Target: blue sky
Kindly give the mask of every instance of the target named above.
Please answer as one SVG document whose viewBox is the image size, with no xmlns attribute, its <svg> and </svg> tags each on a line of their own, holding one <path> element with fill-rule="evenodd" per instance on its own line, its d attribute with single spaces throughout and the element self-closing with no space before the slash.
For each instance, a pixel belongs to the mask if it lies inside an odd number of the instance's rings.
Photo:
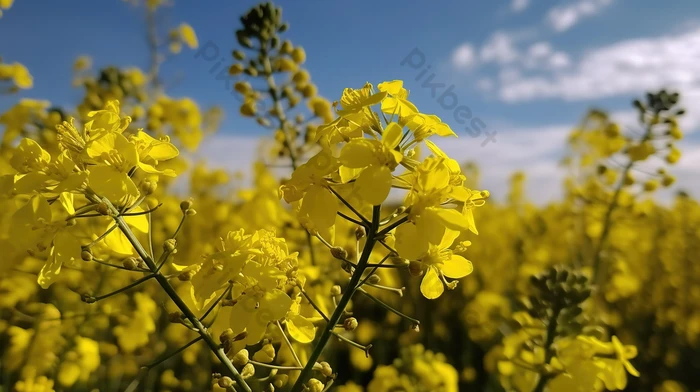
<svg viewBox="0 0 700 392">
<path fill-rule="evenodd" d="M 536 199 L 557 194 L 561 174 L 555 167 L 556 159 L 561 156 L 566 133 L 592 105 L 609 109 L 632 126 L 629 102 L 649 89 L 672 86 L 687 94 L 689 115 L 684 124 L 690 135 L 681 147 L 687 155 L 679 168 L 679 185 L 696 193 L 699 189 L 696 167 L 700 167 L 700 131 L 700 105 L 700 72 L 696 77 L 700 55 L 700 8 L 695 0 L 660 2 L 648 0 L 573 0 L 551 1 L 534 0 L 458 1 L 285 1 L 277 1 L 291 27 L 287 37 L 307 50 L 307 66 L 322 95 L 336 100 L 343 88 L 403 78 L 413 100 L 422 111 L 437 114 L 460 132 L 459 142 L 447 143 L 446 148 L 463 159 L 473 159 L 481 164 L 486 187 L 503 190 L 505 179 L 512 170 L 525 169 L 531 173 L 530 191 Z M 96 67 L 109 65 L 146 67 L 148 60 L 142 11 L 120 0 L 17 0 L 0 20 L 0 56 L 7 62 L 19 61 L 27 66 L 35 78 L 35 87 L 16 96 L 0 96 L 0 110 L 4 110 L 21 97 L 41 98 L 70 107 L 78 101 L 81 92 L 70 87 L 71 64 L 78 55 L 91 54 Z M 231 161 L 231 149 L 250 151 L 254 136 L 263 132 L 248 120 L 236 116 L 238 102 L 210 70 L 215 61 L 206 61 L 194 51 L 185 51 L 163 65 L 164 75 L 172 84 L 167 93 L 173 96 L 190 96 L 203 106 L 218 104 L 228 113 L 219 133 L 203 155 L 220 165 L 239 166 L 243 161 Z M 211 0 L 207 1 L 180 0 L 164 14 L 164 23 L 174 26 L 184 21 L 193 25 L 202 46 L 211 41 L 227 61 L 235 44 L 233 32 L 239 25 L 238 17 L 256 1 Z M 454 124 L 453 111 L 444 109 L 416 77 L 428 64 L 436 82 L 452 84 L 460 105 L 465 105 L 496 134 L 497 142 L 481 146 L 484 137 L 473 138 Z M 426 59 L 420 70 L 400 63 L 416 48 Z M 234 154 L 241 160 L 246 154 Z"/>
</svg>

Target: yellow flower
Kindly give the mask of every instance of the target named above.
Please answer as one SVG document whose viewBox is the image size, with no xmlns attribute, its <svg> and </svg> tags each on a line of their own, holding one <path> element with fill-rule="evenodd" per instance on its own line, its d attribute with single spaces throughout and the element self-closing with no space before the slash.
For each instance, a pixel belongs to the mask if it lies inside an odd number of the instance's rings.
<svg viewBox="0 0 700 392">
<path fill-rule="evenodd" d="M 82 248 L 80 241 L 71 232 L 66 216 L 73 213 L 72 194 L 62 193 L 59 198 L 59 202 L 51 206 L 43 195 L 35 195 L 23 206 L 16 211 L 12 217 L 12 228 L 9 235 L 17 245 L 32 252 L 42 252 L 49 248 L 49 257 L 40 272 L 38 278 L 38 283 L 42 288 L 46 288 L 52 284 L 64 264 L 75 266 L 81 259 Z"/>
<path fill-rule="evenodd" d="M 358 89 L 347 88 L 343 91 L 340 102 L 342 109 L 337 112 L 341 116 L 345 116 L 363 111 L 370 106 L 380 103 L 387 96 L 387 92 L 383 92 L 374 93 L 373 87 L 370 83 L 366 83 L 362 88 Z"/>
<path fill-rule="evenodd" d="M 139 164 L 139 156 L 135 145 L 131 143 L 122 135 L 116 132 L 110 132 L 89 144 L 87 151 L 88 156 L 98 164 L 90 167 L 88 178 L 90 188 L 101 197 L 105 197 L 114 202 L 126 202 L 139 196 L 139 191 L 130 176 L 130 171 Z"/>
<path fill-rule="evenodd" d="M 14 152 L 10 161 L 10 165 L 18 172 L 22 174 L 26 174 L 31 172 L 42 171 L 46 169 L 51 158 L 50 154 L 41 147 L 38 143 L 31 139 L 25 138 L 24 137 Z"/>
<path fill-rule="evenodd" d="M 442 137 L 453 136 L 457 137 L 453 130 L 447 124 L 442 122 L 440 118 L 434 115 L 428 115 L 420 113 L 416 113 L 406 118 L 406 126 L 412 131 L 416 141 L 421 141 L 435 134 Z"/>
<path fill-rule="evenodd" d="M 155 139 L 141 130 L 139 130 L 136 135 L 131 137 L 130 141 L 134 144 L 139 156 L 138 161 L 138 167 L 146 173 L 155 174 L 161 174 L 172 177 L 177 174 L 172 169 L 158 170 L 156 167 L 160 161 L 164 161 L 172 159 L 179 155 L 179 151 L 169 140 L 167 136 L 160 140 Z"/>
<path fill-rule="evenodd" d="M 106 103 L 104 109 L 94 111 L 90 111 L 87 115 L 92 119 L 85 124 L 85 129 L 87 134 L 90 135 L 97 133 L 110 132 L 122 133 L 128 127 L 131 122 L 131 118 L 128 116 L 120 117 L 120 104 L 118 100 L 111 100 Z"/>
<path fill-rule="evenodd" d="M 278 289 L 267 291 L 250 290 L 240 297 L 231 309 L 230 326 L 234 335 L 247 330 L 246 344 L 254 344 L 259 342 L 263 337 L 269 323 L 282 318 L 286 315 L 292 305 L 292 301 L 286 293 Z"/>
<path fill-rule="evenodd" d="M 377 86 L 379 91 L 387 93 L 388 97 L 382 101 L 381 110 L 385 113 L 393 115 L 397 115 L 402 118 L 418 113 L 418 109 L 407 99 L 409 94 L 407 90 L 403 86 L 403 81 L 399 80 L 395 80 L 393 81 L 385 82 L 381 83 Z"/>
<path fill-rule="evenodd" d="M 339 166 L 338 159 L 334 157 L 329 149 L 323 149 L 304 164 L 300 165 L 293 173 L 291 179 L 280 187 L 281 194 L 285 201 L 289 203 L 301 200 L 301 205 L 299 209 L 299 214 L 301 218 L 311 224 L 311 228 L 321 232 L 330 230 L 334 226 L 338 207 L 338 200 L 327 187 L 329 182 L 324 178 L 337 170 Z"/>
<path fill-rule="evenodd" d="M 198 48 L 198 40 L 196 34 L 194 30 L 190 25 L 186 23 L 182 23 L 178 28 L 181 39 L 190 49 L 194 49 Z"/>
<path fill-rule="evenodd" d="M 340 161 L 342 165 L 340 173 L 342 181 L 347 182 L 355 178 L 354 189 L 362 200 L 372 205 L 380 205 L 386 198 L 391 190 L 392 180 L 392 172 L 402 160 L 403 156 L 401 152 L 395 150 L 399 143 L 403 134 L 401 126 L 396 123 L 390 123 L 383 132 L 381 141 L 362 138 L 353 139 L 342 148 L 340 155 Z"/>
<path fill-rule="evenodd" d="M 595 361 L 601 368 L 599 375 L 600 379 L 604 382 L 605 386 L 608 390 L 624 390 L 627 384 L 627 373 L 639 378 L 639 373 L 634 367 L 629 360 L 637 356 L 637 350 L 635 346 L 629 345 L 623 345 L 616 336 L 612 337 L 611 342 L 607 343 L 601 341 L 594 337 L 583 336 L 579 336 L 579 339 L 588 344 L 596 354 Z"/>
<path fill-rule="evenodd" d="M 441 242 L 437 245 L 429 244 L 428 252 L 418 258 L 427 269 L 421 283 L 420 288 L 422 294 L 429 299 L 434 299 L 440 297 L 444 291 L 444 284 L 450 288 L 454 288 L 457 282 L 447 282 L 446 277 L 454 279 L 460 279 L 472 273 L 473 269 L 472 262 L 463 257 L 455 254 L 449 249 L 460 233 L 458 231 L 446 230 Z"/>
<path fill-rule="evenodd" d="M 23 65 L 19 63 L 8 64 L 4 64 L 0 63 L 0 80 L 12 80 L 15 86 L 22 89 L 30 89 L 33 85 L 33 79 L 27 68 Z"/>
</svg>

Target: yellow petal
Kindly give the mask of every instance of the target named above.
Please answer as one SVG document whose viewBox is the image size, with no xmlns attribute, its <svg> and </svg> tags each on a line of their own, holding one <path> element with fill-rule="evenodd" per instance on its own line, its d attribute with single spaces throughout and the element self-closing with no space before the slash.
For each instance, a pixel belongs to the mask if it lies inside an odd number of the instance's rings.
<svg viewBox="0 0 700 392">
<path fill-rule="evenodd" d="M 363 168 L 378 162 L 376 155 L 376 147 L 369 139 L 353 139 L 342 148 L 340 155 L 340 161 L 342 165 L 351 168 Z"/>
<path fill-rule="evenodd" d="M 469 228 L 468 220 L 460 213 L 456 210 L 443 208 L 438 208 L 440 209 L 435 209 L 435 211 L 442 222 L 446 227 L 451 229 L 460 231 L 465 230 Z"/>
<path fill-rule="evenodd" d="M 129 215 L 124 217 L 124 219 L 132 229 L 142 233 L 148 233 L 149 229 L 147 215 L 142 214 L 140 215 Z M 138 206 L 130 210 L 130 213 L 139 213 L 144 211 L 143 207 Z"/>
<path fill-rule="evenodd" d="M 395 80 L 383 82 L 378 84 L 377 87 L 380 91 L 390 93 L 388 94 L 397 95 L 403 88 L 403 80 Z"/>
<path fill-rule="evenodd" d="M 38 284 L 44 289 L 46 289 L 53 283 L 60 272 L 62 265 L 60 261 L 55 257 L 54 249 L 53 248 L 48 259 L 40 271 L 37 280 Z"/>
<path fill-rule="evenodd" d="M 429 267 L 425 275 L 422 280 L 420 287 L 421 292 L 425 298 L 430 299 L 435 299 L 439 297 L 443 294 L 444 290 L 444 286 L 442 281 L 439 276 L 434 267 Z"/>
<path fill-rule="evenodd" d="M 319 185 L 310 187 L 302 200 L 302 204 L 300 209 L 300 213 L 307 216 L 318 229 L 326 229 L 334 225 L 338 208 L 338 200 L 330 191 Z"/>
<path fill-rule="evenodd" d="M 444 264 L 440 268 L 444 275 L 450 278 L 455 279 L 459 279 L 465 277 L 473 272 L 473 267 L 472 262 L 461 256 L 457 255 L 452 255 L 451 259 L 444 260 Z"/>
<path fill-rule="evenodd" d="M 403 131 L 401 126 L 395 122 L 391 122 L 386 128 L 383 133 L 382 137 L 382 141 L 384 145 L 390 149 L 394 149 L 399 143 L 403 136 Z"/>
<path fill-rule="evenodd" d="M 391 170 L 387 167 L 374 165 L 364 169 L 356 181 L 354 187 L 361 199 L 372 205 L 381 205 L 386 199 L 391 189 L 392 175 Z"/>
<path fill-rule="evenodd" d="M 301 343 L 308 343 L 312 342 L 315 337 L 316 328 L 313 323 L 304 317 L 298 314 L 288 319 L 287 320 L 287 331 L 292 338 Z"/>
<path fill-rule="evenodd" d="M 140 195 L 136 186 L 126 173 L 123 173 L 111 166 L 96 165 L 90 169 L 90 173 L 88 177 L 89 185 L 99 196 L 106 197 L 113 202 L 117 202 L 126 196 L 136 198 Z"/>
<path fill-rule="evenodd" d="M 410 260 L 416 260 L 425 254 L 428 249 L 428 242 L 426 237 L 419 234 L 418 229 L 413 223 L 407 223 L 397 227 L 395 235 L 396 239 L 395 244 L 396 249 L 401 257 Z"/>
</svg>

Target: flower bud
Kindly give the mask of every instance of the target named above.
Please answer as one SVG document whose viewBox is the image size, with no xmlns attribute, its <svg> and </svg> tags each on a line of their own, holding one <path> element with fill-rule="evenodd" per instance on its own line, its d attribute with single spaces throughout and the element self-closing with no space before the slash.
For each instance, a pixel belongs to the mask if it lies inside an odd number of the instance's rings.
<svg viewBox="0 0 700 392">
<path fill-rule="evenodd" d="M 242 51 L 238 50 L 234 50 L 232 54 L 235 59 L 240 61 L 245 59 L 245 55 Z"/>
<path fill-rule="evenodd" d="M 140 182 L 139 187 L 140 190 L 142 194 L 147 195 L 147 196 L 152 194 L 156 191 L 157 187 L 157 182 L 147 178 Z"/>
<path fill-rule="evenodd" d="M 333 375 L 333 371 L 329 363 L 324 361 L 324 362 L 319 363 L 321 364 L 321 368 L 320 372 L 325 376 L 327 377 L 331 377 Z"/>
<path fill-rule="evenodd" d="M 108 207 L 106 203 L 102 202 L 100 202 L 97 207 L 96 210 L 96 211 L 102 215 L 110 215 L 110 212 Z"/>
<path fill-rule="evenodd" d="M 263 345 L 261 349 L 254 355 L 253 359 L 259 362 L 268 363 L 272 362 L 275 357 L 275 350 L 272 344 L 268 343 Z"/>
<path fill-rule="evenodd" d="M 342 290 L 340 286 L 338 285 L 333 285 L 331 288 L 330 292 L 332 296 L 336 296 L 341 294 L 342 292 Z"/>
<path fill-rule="evenodd" d="M 129 257 L 123 261 L 123 267 L 127 269 L 128 270 L 133 270 L 137 268 L 139 264 L 139 261 L 134 257 Z"/>
<path fill-rule="evenodd" d="M 337 246 L 334 247 L 330 248 L 330 252 L 334 258 L 342 260 L 346 260 L 348 256 L 347 252 L 344 248 Z"/>
<path fill-rule="evenodd" d="M 301 64 L 305 62 L 306 58 L 306 54 L 303 48 L 301 47 L 297 47 L 293 49 L 291 54 L 292 58 L 297 64 Z"/>
<path fill-rule="evenodd" d="M 371 284 L 378 284 L 380 281 L 381 280 L 379 276 L 375 274 L 371 274 L 367 279 L 367 282 Z"/>
<path fill-rule="evenodd" d="M 93 257 L 92 253 L 88 250 L 84 250 L 81 252 L 81 256 L 82 260 L 87 262 L 92 261 Z"/>
<path fill-rule="evenodd" d="M 648 192 L 652 192 L 656 190 L 657 189 L 659 184 L 658 181 L 651 179 L 644 183 L 644 191 Z"/>
<path fill-rule="evenodd" d="M 292 46 L 291 42 L 289 40 L 285 40 L 282 44 L 279 50 L 280 53 L 282 54 L 286 54 L 291 53 L 292 49 L 293 49 Z"/>
<path fill-rule="evenodd" d="M 277 374 L 274 378 L 272 383 L 275 387 L 280 388 L 284 387 L 287 383 L 289 378 L 287 374 Z"/>
<path fill-rule="evenodd" d="M 186 216 L 193 216 L 197 214 L 197 211 L 195 209 L 191 208 L 185 211 L 185 213 Z"/>
<path fill-rule="evenodd" d="M 245 366 L 248 364 L 249 360 L 249 353 L 247 349 L 243 349 L 236 353 L 235 355 L 232 359 L 232 363 L 236 366 L 238 367 Z"/>
<path fill-rule="evenodd" d="M 365 237 L 366 235 L 366 230 L 364 226 L 357 226 L 355 230 L 355 236 L 358 240 Z"/>
<path fill-rule="evenodd" d="M 192 208 L 193 203 L 192 199 L 187 199 L 189 200 L 185 200 L 180 203 L 180 208 L 182 212 L 185 212 L 191 208 Z"/>
<path fill-rule="evenodd" d="M 359 323 L 358 323 L 357 319 L 353 317 L 348 317 L 350 318 L 346 318 L 343 324 L 344 329 L 347 331 L 351 331 L 355 330 L 358 326 Z"/>
<path fill-rule="evenodd" d="M 177 241 L 176 240 L 171 238 L 171 239 L 166 240 L 163 245 L 163 248 L 165 252 L 172 253 L 175 251 L 177 245 Z"/>
<path fill-rule="evenodd" d="M 175 311 L 168 314 L 168 320 L 172 323 L 181 323 L 184 316 L 181 312 L 177 311 Z"/>
<path fill-rule="evenodd" d="M 253 365 L 251 363 L 247 363 L 243 368 L 241 372 L 241 376 L 245 379 L 252 377 L 255 373 L 255 369 Z"/>
<path fill-rule="evenodd" d="M 228 328 L 222 332 L 219 337 L 220 342 L 223 344 L 223 343 L 233 339 L 234 336 L 231 328 Z"/>
<path fill-rule="evenodd" d="M 233 386 L 233 380 L 227 376 L 225 376 L 219 378 L 217 383 L 220 388 L 225 388 L 223 389 L 229 388 Z"/>
<path fill-rule="evenodd" d="M 256 110 L 254 102 L 245 102 L 240 108 L 240 114 L 246 117 L 251 117 L 255 116 L 256 112 Z"/>
<path fill-rule="evenodd" d="M 238 75 L 242 73 L 243 71 L 243 65 L 239 63 L 237 63 L 230 66 L 228 71 L 230 75 Z"/>
<path fill-rule="evenodd" d="M 317 379 L 313 378 L 311 378 L 307 383 L 308 392 L 321 392 L 323 391 L 325 386 L 322 382 Z"/>
<path fill-rule="evenodd" d="M 86 303 L 91 304 L 96 302 L 96 298 L 93 296 L 89 294 L 84 294 L 82 295 L 81 296 L 81 300 Z"/>
<path fill-rule="evenodd" d="M 194 276 L 197 273 L 193 270 L 189 270 L 181 273 L 178 277 L 179 280 L 184 282 L 187 281 L 191 281 L 191 280 Z"/>
</svg>

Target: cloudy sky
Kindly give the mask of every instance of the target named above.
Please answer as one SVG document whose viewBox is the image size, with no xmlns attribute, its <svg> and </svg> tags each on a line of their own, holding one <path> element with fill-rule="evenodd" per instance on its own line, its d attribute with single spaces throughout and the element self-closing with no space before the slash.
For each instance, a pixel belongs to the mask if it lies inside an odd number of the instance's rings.
<svg viewBox="0 0 700 392">
<path fill-rule="evenodd" d="M 406 1 L 399 2 L 362 0 L 343 2 L 286 0 L 278 2 L 291 26 L 288 38 L 306 48 L 308 67 L 322 95 L 336 100 L 344 87 L 359 87 L 365 83 L 403 78 L 413 100 L 422 112 L 433 113 L 452 125 L 460 138 L 441 144 L 457 160 L 473 160 L 481 166 L 483 186 L 497 196 L 504 194 L 507 177 L 516 169 L 528 172 L 530 198 L 542 201 L 560 196 L 562 172 L 555 164 L 564 152 L 566 135 L 590 107 L 608 109 L 629 128 L 635 128 L 630 102 L 647 91 L 664 87 L 681 91 L 688 114 L 682 123 L 687 137 L 680 146 L 685 156 L 673 171 L 679 179 L 678 186 L 700 197 L 700 60 L 700 7 L 695 0 L 660 2 L 648 0 L 586 0 Z M 21 97 L 43 98 L 71 107 L 81 94 L 70 87 L 70 66 L 78 54 L 93 54 L 95 65 L 146 66 L 148 59 L 141 12 L 118 0 L 19 0 L 0 20 L 0 54 L 4 60 L 24 62 L 35 77 L 36 88 L 22 93 Z M 178 0 L 164 18 L 165 23 L 189 22 L 198 33 L 201 45 L 220 55 L 209 57 L 191 50 L 168 61 L 163 68 L 171 96 L 191 96 L 203 105 L 221 105 L 228 114 L 219 134 L 207 141 L 199 157 L 219 166 L 247 171 L 262 132 L 254 123 L 236 116 L 238 102 L 224 81 L 215 78 L 221 58 L 228 64 L 239 16 L 256 2 L 223 0 L 197 1 Z M 454 106 L 466 106 L 476 121 L 466 125 L 455 115 Z M 18 97 L 0 96 L 0 111 L 11 105 Z M 472 126 L 484 128 L 477 137 Z"/>
</svg>

